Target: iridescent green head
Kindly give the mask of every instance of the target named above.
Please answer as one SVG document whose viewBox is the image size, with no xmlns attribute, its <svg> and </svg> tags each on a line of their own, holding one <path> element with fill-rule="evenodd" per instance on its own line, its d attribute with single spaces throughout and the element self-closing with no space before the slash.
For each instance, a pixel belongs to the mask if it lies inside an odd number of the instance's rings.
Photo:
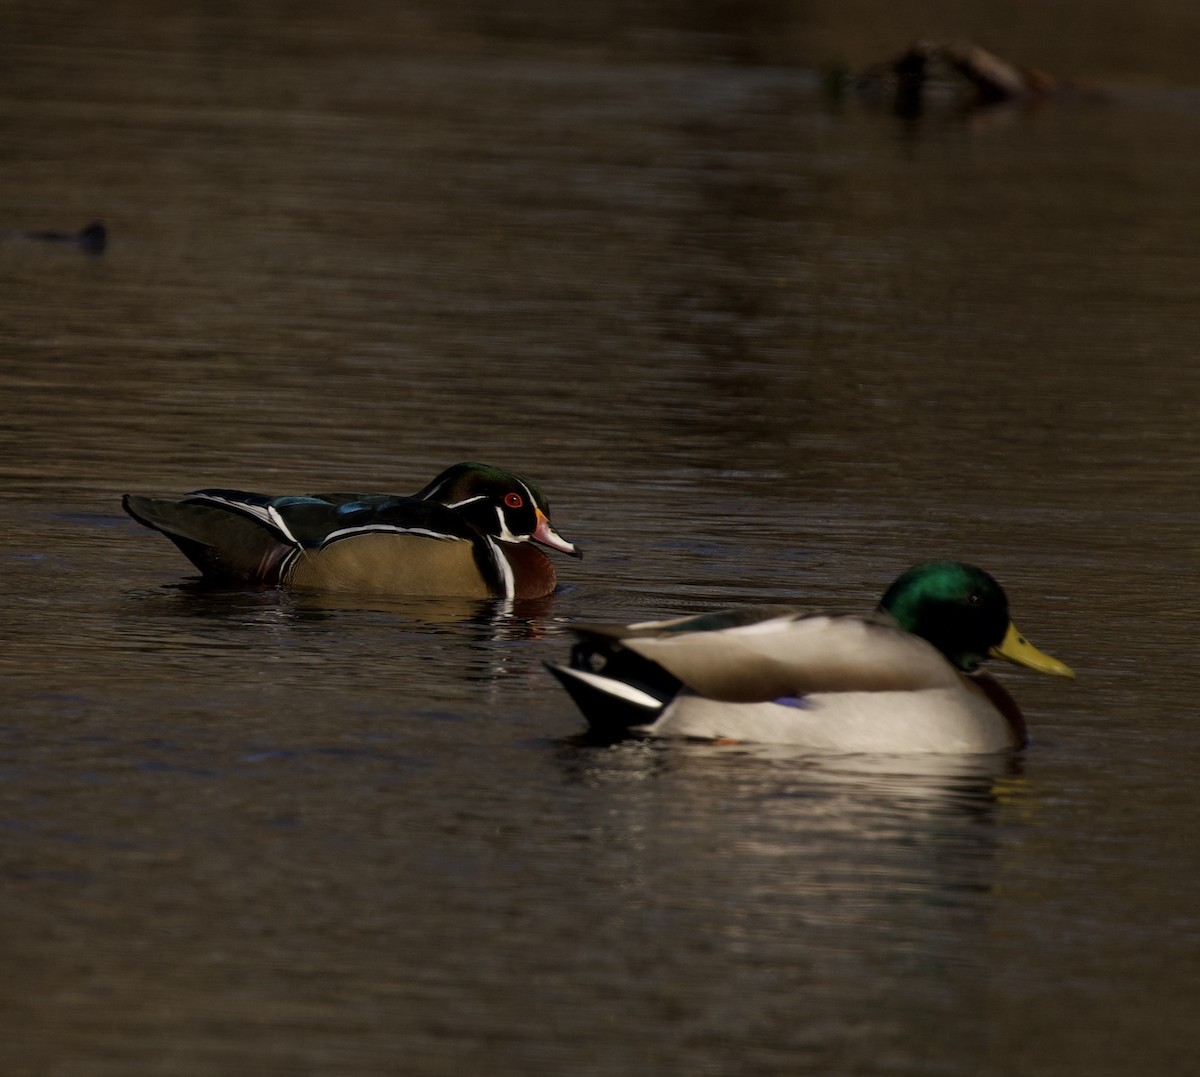
<svg viewBox="0 0 1200 1077">
<path fill-rule="evenodd" d="M 998 657 L 1054 675 L 1075 677 L 1067 666 L 1029 644 L 1017 630 L 1010 619 L 1007 597 L 997 581 L 979 567 L 959 562 L 937 561 L 918 565 L 908 570 L 891 585 L 881 600 L 879 608 L 892 616 L 902 628 L 931 642 L 957 669 L 972 673 L 987 657 Z"/>
</svg>

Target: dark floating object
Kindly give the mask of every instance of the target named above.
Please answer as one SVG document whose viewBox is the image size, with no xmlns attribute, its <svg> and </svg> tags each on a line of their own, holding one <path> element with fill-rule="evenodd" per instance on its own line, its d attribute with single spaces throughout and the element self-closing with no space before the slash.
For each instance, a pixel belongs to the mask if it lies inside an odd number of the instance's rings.
<svg viewBox="0 0 1200 1077">
<path fill-rule="evenodd" d="M 107 229 L 101 222 L 94 222 L 77 233 L 66 233 L 50 230 L 9 230 L 0 232 L 0 237 L 11 239 L 28 239 L 76 246 L 89 253 L 99 254 L 105 250 L 107 245 Z"/>
<path fill-rule="evenodd" d="M 1043 99 L 1054 95 L 1058 89 L 1057 81 L 1045 71 L 1021 68 L 970 42 L 964 42 L 946 45 L 930 42 L 917 42 L 892 64 L 899 79 L 921 85 L 935 78 L 956 75 L 975 92 L 978 104 L 982 105 Z"/>
<path fill-rule="evenodd" d="M 1038 69 L 1020 67 L 969 41 L 950 43 L 917 41 L 901 54 L 851 77 L 833 75 L 829 81 L 832 94 L 838 96 L 848 88 L 853 92 L 891 97 L 898 113 L 907 116 L 919 115 L 927 103 L 938 98 L 951 100 L 971 108 L 1034 105 L 1057 97 L 1075 88 Z"/>
</svg>

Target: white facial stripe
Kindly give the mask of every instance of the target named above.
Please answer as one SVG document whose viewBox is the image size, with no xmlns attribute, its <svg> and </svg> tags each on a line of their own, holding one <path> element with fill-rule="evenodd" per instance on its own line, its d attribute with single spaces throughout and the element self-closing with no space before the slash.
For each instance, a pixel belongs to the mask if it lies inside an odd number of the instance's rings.
<svg viewBox="0 0 1200 1077">
<path fill-rule="evenodd" d="M 515 543 L 527 541 L 528 536 L 514 534 L 508 527 L 503 508 L 497 506 L 495 511 L 498 517 L 500 532 L 498 537 L 502 540 Z"/>
<path fill-rule="evenodd" d="M 537 508 L 537 501 L 531 490 L 525 483 L 518 480 L 525 492 L 526 498 L 529 504 Z"/>
<path fill-rule="evenodd" d="M 458 502 L 446 504 L 446 508 L 456 509 L 486 499 L 486 495 L 477 495 Z"/>
</svg>

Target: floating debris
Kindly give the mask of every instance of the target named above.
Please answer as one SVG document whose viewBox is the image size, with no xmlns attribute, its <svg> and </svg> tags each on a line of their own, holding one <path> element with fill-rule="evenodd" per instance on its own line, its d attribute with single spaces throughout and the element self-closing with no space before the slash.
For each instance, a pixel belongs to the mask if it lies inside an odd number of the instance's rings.
<svg viewBox="0 0 1200 1077">
<path fill-rule="evenodd" d="M 849 91 L 869 96 L 888 97 L 899 114 L 912 117 L 920 114 L 925 105 L 935 100 L 947 100 L 970 109 L 1007 105 L 1032 105 L 1046 101 L 1074 88 L 1042 70 L 1020 67 L 969 41 L 948 44 L 930 41 L 918 41 L 895 58 L 875 65 L 856 75 L 832 75 L 826 84 L 839 95 Z"/>
<path fill-rule="evenodd" d="M 0 230 L 0 239 L 24 239 L 74 245 L 89 253 L 99 254 L 105 250 L 107 245 L 107 229 L 101 222 L 94 222 L 77 233 L 66 233 L 50 230 Z"/>
</svg>

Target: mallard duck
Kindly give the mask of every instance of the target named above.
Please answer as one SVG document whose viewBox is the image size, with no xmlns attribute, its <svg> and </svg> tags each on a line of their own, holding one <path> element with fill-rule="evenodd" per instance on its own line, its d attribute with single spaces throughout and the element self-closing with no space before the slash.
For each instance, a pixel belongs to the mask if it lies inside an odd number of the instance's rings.
<svg viewBox="0 0 1200 1077">
<path fill-rule="evenodd" d="M 631 625 L 578 625 L 570 665 L 548 665 L 596 731 L 609 736 L 635 734 L 791 744 L 833 752 L 992 752 L 1026 745 L 1026 724 L 1014 700 L 999 682 L 978 668 L 987 657 L 997 657 L 1053 675 L 1074 678 L 1073 670 L 1032 646 L 1011 623 L 1005 591 L 986 571 L 966 563 L 939 561 L 914 566 L 891 584 L 873 614 L 841 615 L 786 606 L 760 606 Z"/>
<path fill-rule="evenodd" d="M 415 495 L 336 493 L 296 496 L 274 496 L 235 490 L 203 489 L 175 501 L 126 494 L 122 505 L 135 520 L 166 535 L 213 582 L 275 586 L 314 592 L 348 592 L 377 595 L 434 595 L 518 599 L 542 597 L 556 589 L 556 574 L 552 563 L 531 541 L 578 558 L 581 551 L 558 535 L 549 522 L 547 500 L 531 482 L 489 465 L 466 462 L 449 467 Z"/>
</svg>

